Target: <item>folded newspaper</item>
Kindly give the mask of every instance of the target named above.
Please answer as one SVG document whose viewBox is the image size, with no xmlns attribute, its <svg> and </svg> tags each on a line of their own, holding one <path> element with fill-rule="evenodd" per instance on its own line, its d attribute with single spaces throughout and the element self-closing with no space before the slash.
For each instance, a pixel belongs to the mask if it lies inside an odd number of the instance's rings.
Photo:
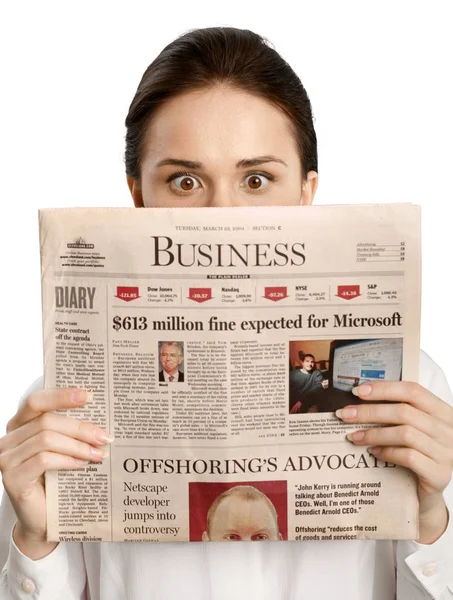
<svg viewBox="0 0 453 600">
<path fill-rule="evenodd" d="M 360 402 L 351 390 L 365 380 L 418 380 L 420 297 L 420 210 L 411 204 L 385 205 L 200 209 L 61 209 L 40 211 L 45 377 L 45 388 L 78 387 L 91 391 L 93 398 L 85 407 L 67 412 L 70 416 L 98 424 L 115 436 L 107 459 L 79 469 L 46 473 L 49 541 L 142 541 L 293 540 L 382 538 L 417 539 L 418 511 L 415 477 L 407 470 L 379 460 L 366 449 L 346 441 L 346 434 L 361 428 L 336 418 L 335 410 Z"/>
</svg>

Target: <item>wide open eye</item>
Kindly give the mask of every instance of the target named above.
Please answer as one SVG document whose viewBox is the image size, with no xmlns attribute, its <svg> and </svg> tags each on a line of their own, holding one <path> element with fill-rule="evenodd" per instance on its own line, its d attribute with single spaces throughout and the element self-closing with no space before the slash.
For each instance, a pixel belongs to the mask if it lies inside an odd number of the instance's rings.
<svg viewBox="0 0 453 600">
<path fill-rule="evenodd" d="M 174 173 L 167 179 L 167 183 L 170 183 L 170 187 L 175 191 L 180 194 L 186 194 L 191 192 L 201 187 L 199 182 L 194 176 L 187 173 Z"/>
<path fill-rule="evenodd" d="M 244 181 L 247 191 L 255 192 L 263 190 L 268 187 L 269 183 L 275 179 L 271 174 L 265 173 L 260 172 L 258 173 L 254 173 L 247 175 Z"/>
</svg>

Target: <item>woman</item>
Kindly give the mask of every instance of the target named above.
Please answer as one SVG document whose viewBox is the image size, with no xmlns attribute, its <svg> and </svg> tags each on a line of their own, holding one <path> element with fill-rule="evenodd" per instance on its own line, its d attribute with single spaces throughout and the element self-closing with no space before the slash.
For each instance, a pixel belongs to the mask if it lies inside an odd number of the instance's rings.
<svg viewBox="0 0 453 600">
<path fill-rule="evenodd" d="M 1 579 L 0 598 L 128 599 L 181 597 L 200 600 L 235 598 L 268 598 L 273 600 L 295 598 L 334 598 L 391 600 L 398 585 L 398 599 L 453 598 L 453 583 L 452 534 L 448 525 L 448 512 L 442 494 L 451 476 L 453 460 L 453 409 L 447 404 L 452 398 L 441 371 L 422 354 L 420 384 L 401 382 L 377 382 L 356 388 L 361 398 L 383 402 L 344 409 L 339 417 L 350 423 L 387 423 L 395 427 L 372 429 L 354 436 L 353 443 L 373 446 L 373 452 L 381 458 L 411 468 L 419 478 L 420 532 L 419 542 L 357 541 L 250 544 L 53 544 L 45 542 L 45 493 L 42 476 L 45 470 L 74 468 L 87 460 L 103 460 L 101 446 L 111 439 L 94 425 L 51 413 L 53 409 L 80 406 L 90 400 L 84 391 L 66 390 L 29 391 L 0 442 L 0 467 L 6 492 L 2 510 L 3 553 L 8 559 Z M 127 180 L 135 206 L 211 206 L 311 204 L 317 188 L 317 150 L 310 103 L 305 90 L 291 68 L 255 33 L 227 28 L 214 28 L 190 32 L 169 45 L 145 72 L 126 119 L 126 164 Z"/>
</svg>

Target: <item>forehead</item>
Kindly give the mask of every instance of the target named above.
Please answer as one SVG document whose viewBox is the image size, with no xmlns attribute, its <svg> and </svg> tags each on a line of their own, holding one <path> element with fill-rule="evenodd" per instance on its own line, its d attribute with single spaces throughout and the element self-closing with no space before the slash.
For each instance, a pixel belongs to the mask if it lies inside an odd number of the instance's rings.
<svg viewBox="0 0 453 600">
<path fill-rule="evenodd" d="M 211 524 L 212 529 L 218 531 L 240 531 L 254 533 L 258 531 L 270 531 L 275 530 L 276 524 L 270 508 L 264 499 L 250 500 L 244 498 L 238 495 L 232 495 L 222 500 L 215 511 Z"/>
<path fill-rule="evenodd" d="M 218 85 L 212 88 L 189 92 L 173 98 L 162 105 L 153 116 L 148 127 L 143 154 L 143 162 L 156 162 L 164 157 L 188 158 L 211 164 L 220 159 L 224 162 L 229 159 L 234 162 L 245 157 L 267 154 L 276 154 L 284 160 L 292 157 L 299 161 L 296 141 L 291 129 L 289 118 L 278 108 L 266 100 L 244 92 Z"/>
<path fill-rule="evenodd" d="M 167 351 L 181 352 L 180 351 L 180 347 L 172 344 L 162 344 L 161 349 L 161 353 L 164 349 Z"/>
</svg>

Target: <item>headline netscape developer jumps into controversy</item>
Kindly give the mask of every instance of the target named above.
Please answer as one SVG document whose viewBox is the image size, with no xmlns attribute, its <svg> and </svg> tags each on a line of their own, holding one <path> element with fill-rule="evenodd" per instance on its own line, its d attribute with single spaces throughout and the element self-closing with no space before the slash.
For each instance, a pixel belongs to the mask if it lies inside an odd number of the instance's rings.
<svg viewBox="0 0 453 600">
<path fill-rule="evenodd" d="M 113 439 L 94 424 L 82 424 L 53 412 L 58 409 L 84 405 L 90 399 L 84 390 L 42 390 L 42 381 L 29 390 L 0 441 L 0 467 L 7 496 L 2 503 L 0 549 L 5 566 L 0 583 L 0 598 L 10 600 L 38 591 L 42 598 L 107 600 L 187 597 L 201 600 L 268 597 L 274 600 L 311 597 L 323 599 L 379 600 L 418 600 L 453 599 L 453 531 L 443 493 L 448 492 L 453 464 L 453 414 L 451 393 L 440 369 L 422 353 L 419 382 L 375 382 L 354 388 L 362 400 L 378 401 L 342 409 L 339 418 L 358 427 L 350 442 L 360 447 L 371 446 L 370 453 L 379 459 L 410 468 L 419 480 L 420 528 L 418 541 L 367 541 L 229 544 L 156 544 L 50 543 L 46 541 L 46 500 L 42 474 L 47 469 L 71 469 L 88 460 L 102 461 L 105 456 L 102 447 Z M 318 179 L 317 142 L 310 102 L 304 87 L 292 69 L 266 41 L 253 32 L 231 28 L 209 28 L 189 32 L 167 46 L 144 73 L 126 118 L 126 167 L 127 181 L 135 206 L 218 206 L 312 204 Z M 363 423 L 391 425 L 359 431 Z M 325 577 L 325 564 L 329 564 L 329 577 Z M 276 253 L 273 260 L 287 260 Z M 293 253 L 292 260 L 303 259 Z"/>
</svg>

